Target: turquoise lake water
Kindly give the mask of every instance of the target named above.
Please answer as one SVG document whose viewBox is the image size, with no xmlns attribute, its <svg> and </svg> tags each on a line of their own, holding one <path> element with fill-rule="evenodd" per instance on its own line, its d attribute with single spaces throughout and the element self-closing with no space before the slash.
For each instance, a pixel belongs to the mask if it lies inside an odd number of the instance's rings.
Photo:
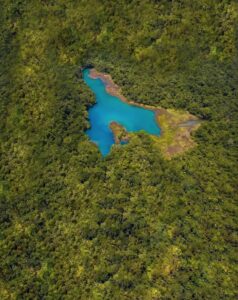
<svg viewBox="0 0 238 300">
<path fill-rule="evenodd" d="M 89 119 L 91 127 L 85 133 L 89 136 L 90 140 L 97 144 L 103 156 L 107 155 L 110 151 L 111 146 L 115 143 L 114 140 L 113 134 L 109 126 L 113 120 L 123 126 L 129 132 L 137 132 L 142 130 L 150 134 L 160 136 L 160 129 L 157 124 L 154 111 L 140 107 L 125 103 L 117 97 L 110 95 L 106 90 L 104 82 L 100 79 L 93 79 L 89 77 L 90 69 L 85 69 L 83 72 L 83 78 L 85 82 L 96 95 L 96 104 L 89 109 Z"/>
</svg>

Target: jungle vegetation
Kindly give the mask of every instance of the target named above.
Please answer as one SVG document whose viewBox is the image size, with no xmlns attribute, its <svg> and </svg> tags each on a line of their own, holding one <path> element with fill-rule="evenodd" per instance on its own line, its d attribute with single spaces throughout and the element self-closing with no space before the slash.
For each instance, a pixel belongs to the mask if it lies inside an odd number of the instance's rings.
<svg viewBox="0 0 238 300">
<path fill-rule="evenodd" d="M 60 0 L 1 0 L 0 19 L 0 160 L 0 299 L 116 299 L 148 300 L 153 299 L 237 299 L 237 226 L 238 92 L 238 33 L 237 29 L 238 7 L 236 0 Z M 89 126 L 87 109 L 96 100 L 81 78 L 80 67 L 92 63 L 97 69 L 110 74 L 129 99 L 142 103 L 186 110 L 205 121 L 193 135 L 197 145 L 193 150 L 170 160 L 164 159 L 148 134 L 138 133 L 124 146 L 115 145 L 107 157 L 103 159 L 96 145 L 90 142 L 84 131 Z"/>
</svg>

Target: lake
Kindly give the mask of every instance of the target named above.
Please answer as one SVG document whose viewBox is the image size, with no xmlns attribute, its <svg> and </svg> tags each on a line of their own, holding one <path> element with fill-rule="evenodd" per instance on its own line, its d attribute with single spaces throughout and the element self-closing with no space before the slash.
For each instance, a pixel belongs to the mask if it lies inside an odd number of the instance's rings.
<svg viewBox="0 0 238 300">
<path fill-rule="evenodd" d="M 111 147 L 115 143 L 113 134 L 109 126 L 112 121 L 116 122 L 124 127 L 129 132 L 137 132 L 142 130 L 150 134 L 160 136 L 160 129 L 156 121 L 156 116 L 153 110 L 148 109 L 130 104 L 123 101 L 118 97 L 110 95 L 106 90 L 105 83 L 100 79 L 94 79 L 90 77 L 90 69 L 85 69 L 83 72 L 83 78 L 85 82 L 94 93 L 96 97 L 96 104 L 89 108 L 89 114 L 90 128 L 86 132 L 90 139 L 92 141 L 97 144 L 103 156 L 107 155 L 110 151 Z"/>
</svg>

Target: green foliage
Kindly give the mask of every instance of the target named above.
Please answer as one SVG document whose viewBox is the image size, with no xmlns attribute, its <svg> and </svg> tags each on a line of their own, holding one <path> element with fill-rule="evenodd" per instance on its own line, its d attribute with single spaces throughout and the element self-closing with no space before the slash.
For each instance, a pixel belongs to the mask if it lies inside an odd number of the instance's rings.
<svg viewBox="0 0 238 300">
<path fill-rule="evenodd" d="M 237 33 L 237 2 L 230 0 L 124 1 L 89 0 L 16 1 L 2 0 L 0 15 L 1 34 L 0 39 L 0 132 L 1 154 L 0 191 L 0 299 L 236 299 L 237 293 L 236 279 L 237 211 L 237 137 L 238 127 L 237 90 L 238 82 Z M 94 63 L 97 68 L 110 73 L 128 98 L 142 103 L 186 110 L 206 120 L 195 134 L 198 145 L 193 151 L 168 161 L 164 160 L 149 136 L 143 133 L 136 134 L 126 146 L 113 145 L 111 153 L 103 159 L 96 146 L 89 141 L 84 132 L 89 127 L 87 108 L 94 103 L 95 99 L 80 77 L 79 67 L 89 62 Z"/>
</svg>

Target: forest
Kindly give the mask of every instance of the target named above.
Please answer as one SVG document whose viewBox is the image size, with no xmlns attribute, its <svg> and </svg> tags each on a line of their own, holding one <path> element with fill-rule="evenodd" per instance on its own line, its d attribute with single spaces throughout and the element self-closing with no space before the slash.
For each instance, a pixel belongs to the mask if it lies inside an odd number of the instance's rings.
<svg viewBox="0 0 238 300">
<path fill-rule="evenodd" d="M 238 4 L 235 0 L 13 0 L 1 0 L 0 19 L 0 223 L 0 299 L 27 299 L 137 300 L 238 299 L 237 276 L 238 216 L 237 211 L 238 145 Z M 89 127 L 88 108 L 95 103 L 95 97 L 81 78 L 81 67 L 91 63 L 100 71 L 109 73 L 122 89 L 124 95 L 135 102 L 187 111 L 204 121 L 192 137 L 198 145 L 191 150 L 170 160 L 165 159 L 148 134 L 142 132 L 136 133 L 126 146 L 114 145 L 105 159 L 84 132 Z"/>
</svg>

